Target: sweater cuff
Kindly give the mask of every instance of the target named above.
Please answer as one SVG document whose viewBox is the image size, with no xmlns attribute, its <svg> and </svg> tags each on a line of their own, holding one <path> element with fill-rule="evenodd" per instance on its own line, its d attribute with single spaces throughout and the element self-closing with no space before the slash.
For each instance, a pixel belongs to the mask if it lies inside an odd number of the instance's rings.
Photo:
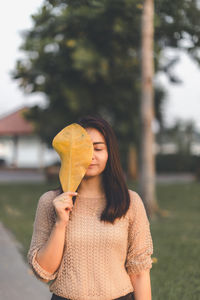
<svg viewBox="0 0 200 300">
<path fill-rule="evenodd" d="M 145 270 L 153 268 L 152 267 L 152 261 L 151 257 L 149 257 L 144 260 L 140 261 L 135 261 L 132 263 L 130 262 L 129 264 L 126 268 L 127 272 L 129 275 L 133 274 L 137 274 Z"/>
<path fill-rule="evenodd" d="M 32 265 L 31 265 L 34 272 L 39 277 L 46 280 L 54 280 L 56 278 L 58 271 L 54 272 L 53 274 L 48 272 L 49 271 L 44 270 L 39 264 L 36 259 L 36 254 L 37 256 L 38 249 L 36 249 L 33 254 L 32 261 Z"/>
</svg>

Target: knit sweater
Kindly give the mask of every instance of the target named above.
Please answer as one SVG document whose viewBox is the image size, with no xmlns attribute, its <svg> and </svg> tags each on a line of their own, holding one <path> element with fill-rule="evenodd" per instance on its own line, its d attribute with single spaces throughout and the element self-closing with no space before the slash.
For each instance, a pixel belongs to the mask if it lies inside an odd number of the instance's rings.
<svg viewBox="0 0 200 300">
<path fill-rule="evenodd" d="M 150 230 L 150 224 L 147 217 L 145 208 L 141 198 L 136 192 L 129 190 L 130 198 L 130 205 L 126 215 L 121 218 L 116 219 L 114 224 L 100 221 L 100 216 L 106 204 L 106 197 L 101 197 L 93 198 L 77 196 L 65 231 L 65 242 L 61 264 L 54 274 L 51 274 L 42 268 L 36 260 L 37 251 L 47 242 L 56 220 L 56 214 L 52 200 L 59 194 L 58 191 L 48 191 L 40 197 L 37 207 L 31 243 L 28 255 L 28 261 L 34 272 L 37 278 L 41 280 L 45 279 L 50 281 L 49 287 L 50 291 L 60 296 L 74 300 L 111 300 L 125 295 L 134 291 L 129 274 L 136 274 L 144 270 L 152 268 L 152 261 L 151 256 L 153 252 L 153 245 Z"/>
</svg>

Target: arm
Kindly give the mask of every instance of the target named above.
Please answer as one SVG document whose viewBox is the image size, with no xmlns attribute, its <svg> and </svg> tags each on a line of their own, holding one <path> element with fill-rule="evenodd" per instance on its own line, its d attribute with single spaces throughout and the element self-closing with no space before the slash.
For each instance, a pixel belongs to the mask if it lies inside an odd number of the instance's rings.
<svg viewBox="0 0 200 300">
<path fill-rule="evenodd" d="M 145 208 L 141 198 L 137 193 L 131 192 L 130 222 L 129 226 L 128 237 L 128 244 L 127 255 L 125 264 L 127 272 L 130 278 L 134 291 L 136 300 L 151 300 L 151 289 L 150 274 L 150 270 L 152 266 L 152 261 L 151 256 L 153 252 L 153 244 L 150 229 L 150 224 L 147 217 Z"/>
<path fill-rule="evenodd" d="M 137 274 L 129 274 L 134 290 L 134 294 L 135 300 L 151 300 L 151 289 L 150 274 L 149 270 L 145 270 Z"/>
<path fill-rule="evenodd" d="M 64 246 L 66 225 L 67 225 L 69 218 L 69 211 L 73 208 L 73 203 L 70 195 L 76 193 L 68 192 L 60 195 L 56 197 L 53 201 L 53 205 L 49 206 L 49 200 L 46 194 L 41 197 L 38 204 L 34 225 L 34 228 L 32 237 L 31 244 L 28 254 L 28 262 L 36 276 L 41 280 L 47 282 L 56 278 L 58 269 L 62 258 Z M 52 220 L 52 212 L 55 207 L 57 218 Z"/>
<path fill-rule="evenodd" d="M 53 228 L 49 238 L 45 245 L 38 251 L 36 256 L 36 260 L 41 267 L 48 272 L 52 274 L 56 272 L 60 264 L 62 258 L 64 246 L 65 236 L 65 232 L 66 228 L 64 223 L 60 224 L 56 222 Z"/>
</svg>

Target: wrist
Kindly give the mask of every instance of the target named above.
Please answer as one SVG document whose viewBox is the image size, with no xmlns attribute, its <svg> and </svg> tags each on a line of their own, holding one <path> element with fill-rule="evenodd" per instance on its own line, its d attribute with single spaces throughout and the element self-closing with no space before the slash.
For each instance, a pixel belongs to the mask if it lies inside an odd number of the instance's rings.
<svg viewBox="0 0 200 300">
<path fill-rule="evenodd" d="M 57 220 L 55 224 L 55 227 L 61 229 L 65 229 L 65 228 L 68 223 L 68 221 Z"/>
</svg>

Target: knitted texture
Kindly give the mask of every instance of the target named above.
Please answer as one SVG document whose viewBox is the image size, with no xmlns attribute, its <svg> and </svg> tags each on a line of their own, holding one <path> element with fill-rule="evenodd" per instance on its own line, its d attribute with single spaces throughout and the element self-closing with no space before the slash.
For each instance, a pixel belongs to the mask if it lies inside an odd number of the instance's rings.
<svg viewBox="0 0 200 300">
<path fill-rule="evenodd" d="M 150 230 L 150 224 L 147 217 L 145 208 L 141 198 L 136 192 L 129 190 L 130 198 L 130 206 L 125 216 L 120 219 L 116 219 L 114 224 L 104 222 L 100 221 L 100 216 L 105 206 L 106 202 L 105 197 L 89 198 L 90 197 L 77 196 L 66 228 L 65 241 L 62 260 L 58 269 L 54 274 L 50 274 L 40 266 L 36 260 L 37 251 L 47 242 L 56 220 L 56 213 L 52 201 L 58 195 L 58 191 L 49 191 L 42 195 L 39 200 L 36 213 L 32 238 L 30 248 L 28 254 L 28 261 L 33 270 L 35 275 L 41 280 L 45 279 L 51 281 L 49 286 L 50 291 L 60 296 L 75 300 L 111 300 L 125 295 L 133 291 L 133 287 L 130 278 L 129 274 L 137 274 L 143 270 L 152 269 L 152 263 L 153 245 Z"/>
</svg>

